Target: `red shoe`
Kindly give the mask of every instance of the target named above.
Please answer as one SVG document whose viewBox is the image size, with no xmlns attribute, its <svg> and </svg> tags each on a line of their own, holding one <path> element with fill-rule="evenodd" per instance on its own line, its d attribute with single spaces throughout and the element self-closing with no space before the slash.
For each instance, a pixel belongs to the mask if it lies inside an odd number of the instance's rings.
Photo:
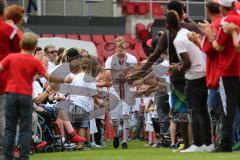
<svg viewBox="0 0 240 160">
<path fill-rule="evenodd" d="M 87 141 L 86 138 L 82 137 L 78 135 L 74 132 L 73 132 L 69 134 L 69 138 L 70 142 L 74 143 L 79 142 L 86 142 Z"/>
<path fill-rule="evenodd" d="M 18 159 L 20 156 L 20 150 L 17 148 L 16 147 L 13 154 L 15 159 Z"/>
<path fill-rule="evenodd" d="M 43 148 L 47 145 L 47 142 L 45 141 L 43 141 L 39 143 L 36 147 L 36 149 Z"/>
</svg>

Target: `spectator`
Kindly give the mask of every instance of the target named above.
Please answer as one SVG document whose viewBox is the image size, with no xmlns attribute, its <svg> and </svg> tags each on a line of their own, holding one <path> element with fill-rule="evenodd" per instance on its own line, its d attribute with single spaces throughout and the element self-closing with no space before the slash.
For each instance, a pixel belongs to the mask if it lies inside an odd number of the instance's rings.
<svg viewBox="0 0 240 160">
<path fill-rule="evenodd" d="M 211 138 L 211 126 L 210 119 L 207 106 L 207 90 L 205 82 L 205 60 L 204 56 L 202 52 L 198 47 L 188 40 L 187 35 L 190 31 L 186 29 L 180 29 L 179 22 L 179 17 L 175 11 L 170 11 L 167 15 L 167 27 L 170 33 L 177 35 L 173 42 L 176 49 L 178 55 L 181 60 L 181 62 L 169 66 L 169 70 L 170 74 L 176 74 L 179 70 L 180 72 L 184 71 L 185 73 L 186 84 L 185 85 L 185 94 L 188 107 L 192 110 L 192 115 L 193 137 L 193 145 L 186 149 L 179 152 L 200 152 L 209 151 L 213 150 L 214 146 L 212 145 Z M 202 132 L 199 132 L 199 127 L 203 128 Z"/>
<path fill-rule="evenodd" d="M 49 64 L 48 69 L 49 72 L 53 70 L 56 66 L 55 62 L 57 59 L 58 54 L 57 56 L 57 50 L 55 46 L 53 45 L 47 45 L 44 49 L 44 51 L 47 56 L 49 60 Z"/>
<path fill-rule="evenodd" d="M 32 33 L 24 33 L 20 44 L 22 49 L 21 48 L 21 53 L 16 54 L 12 54 L 3 59 L 0 63 L 0 71 L 6 73 L 8 81 L 7 81 L 5 90 L 4 91 L 6 97 L 5 112 L 6 124 L 4 142 L 4 151 L 5 159 L 13 159 L 14 142 L 18 121 L 19 119 L 20 131 L 20 142 L 19 140 L 20 148 L 20 159 L 28 159 L 29 157 L 31 143 L 32 125 L 32 82 L 35 74 L 40 74 L 38 75 L 44 76 L 54 82 L 63 82 L 65 80 L 54 77 L 49 76 L 41 62 L 33 57 L 32 54 L 37 44 L 38 36 Z"/>
<path fill-rule="evenodd" d="M 219 56 L 219 65 L 218 65 L 220 80 L 220 89 L 219 87 L 223 107 L 221 119 L 222 119 L 222 136 L 220 145 L 214 150 L 217 152 L 232 152 L 232 147 L 233 141 L 232 143 L 233 124 L 236 111 L 236 107 L 238 106 L 238 101 L 240 89 L 239 90 L 240 62 L 240 56 L 234 48 L 232 38 L 228 34 L 224 32 L 223 28 L 220 28 L 216 37 L 216 32 L 214 32 L 209 24 L 203 24 L 202 27 L 214 49 L 218 52 Z M 234 4 L 236 0 L 219 0 L 218 2 L 220 6 L 220 11 L 224 18 L 224 19 L 221 23 L 223 26 L 225 22 L 239 24 L 239 15 L 236 9 Z"/>
<path fill-rule="evenodd" d="M 32 7 L 34 12 L 35 12 L 39 9 L 38 8 L 36 4 L 35 0 L 29 0 L 28 4 L 27 11 L 28 14 L 32 13 Z"/>
<path fill-rule="evenodd" d="M 14 28 L 10 25 L 5 22 L 4 21 L 4 10 L 6 5 L 6 1 L 4 0 L 0 0 L 0 61 L 4 58 L 11 52 L 18 52 L 20 51 L 20 47 L 19 43 L 20 39 L 19 38 L 16 34 L 16 29 Z M 3 138 L 4 120 L 4 104 L 5 98 L 3 98 L 3 94 L 5 87 L 7 79 L 6 76 L 8 76 L 4 73 L 1 73 L 0 76 L 0 119 L 0 157 L 2 152 Z"/>
</svg>

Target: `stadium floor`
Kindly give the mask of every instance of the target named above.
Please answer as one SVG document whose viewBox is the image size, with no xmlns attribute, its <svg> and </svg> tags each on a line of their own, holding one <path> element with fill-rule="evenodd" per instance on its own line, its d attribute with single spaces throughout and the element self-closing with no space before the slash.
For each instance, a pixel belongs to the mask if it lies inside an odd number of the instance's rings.
<svg viewBox="0 0 240 160">
<path fill-rule="evenodd" d="M 111 143 L 109 142 L 107 143 L 107 147 L 99 149 L 89 150 L 89 151 L 67 152 L 44 153 L 37 153 L 32 156 L 31 155 L 31 160 L 235 160 L 239 159 L 240 155 L 240 152 L 226 153 L 174 153 L 169 149 L 159 148 L 161 149 L 153 148 L 147 148 L 142 146 L 146 143 L 144 142 L 136 141 L 133 141 L 129 142 L 129 149 L 125 150 L 120 149 L 122 148 L 117 149 L 113 149 Z"/>
</svg>

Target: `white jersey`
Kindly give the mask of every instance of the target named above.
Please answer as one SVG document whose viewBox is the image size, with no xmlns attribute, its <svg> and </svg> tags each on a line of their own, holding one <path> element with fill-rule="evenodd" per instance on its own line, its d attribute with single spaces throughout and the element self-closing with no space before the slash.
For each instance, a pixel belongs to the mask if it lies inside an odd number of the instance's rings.
<svg viewBox="0 0 240 160">
<path fill-rule="evenodd" d="M 114 80 L 119 79 L 121 74 L 122 74 L 132 68 L 137 64 L 137 60 L 136 57 L 128 53 L 125 53 L 125 58 L 121 60 L 118 58 L 117 54 L 112 55 L 112 56 L 107 59 L 105 65 L 105 69 L 109 69 L 112 71 L 113 87 L 114 87 L 116 91 L 119 95 L 121 99 L 124 99 L 124 97 L 127 97 L 128 92 L 127 92 L 131 86 L 126 82 L 122 84 L 118 84 L 114 83 Z"/>
</svg>

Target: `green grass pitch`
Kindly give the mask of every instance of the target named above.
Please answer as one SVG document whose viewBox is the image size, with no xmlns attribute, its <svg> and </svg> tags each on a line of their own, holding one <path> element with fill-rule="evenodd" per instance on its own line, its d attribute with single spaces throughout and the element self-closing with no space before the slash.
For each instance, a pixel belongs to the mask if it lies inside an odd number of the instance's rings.
<svg viewBox="0 0 240 160">
<path fill-rule="evenodd" d="M 33 155 L 30 159 L 33 160 L 240 160 L 240 152 L 226 153 L 173 153 L 170 149 L 160 148 L 147 148 L 142 146 L 146 143 L 144 142 L 136 141 L 132 141 L 128 143 L 129 149 L 125 150 L 122 150 L 120 145 L 119 149 L 113 149 L 112 144 L 109 142 L 107 143 L 105 148 L 91 150 L 85 151 L 64 152 L 44 153 L 37 153 Z"/>
</svg>

